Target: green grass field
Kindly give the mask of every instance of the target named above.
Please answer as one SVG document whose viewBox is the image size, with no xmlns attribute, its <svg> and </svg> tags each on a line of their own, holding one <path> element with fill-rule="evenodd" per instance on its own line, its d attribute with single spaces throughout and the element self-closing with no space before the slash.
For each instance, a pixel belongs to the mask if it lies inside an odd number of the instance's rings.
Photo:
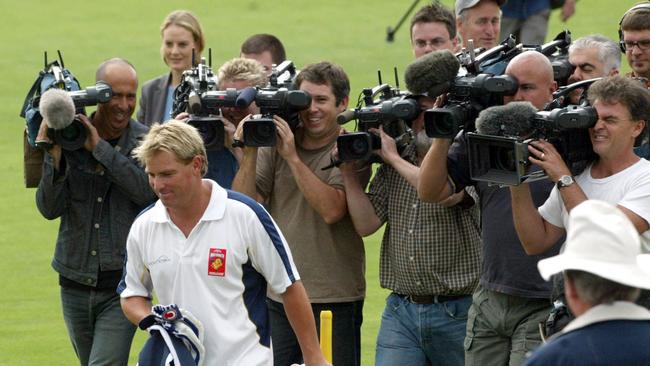
<svg viewBox="0 0 650 366">
<path fill-rule="evenodd" d="M 127 58 L 137 67 L 141 83 L 167 71 L 159 55 L 160 40 L 158 28 L 165 15 L 175 9 L 190 9 L 198 15 L 206 32 L 207 46 L 213 48 L 213 65 L 216 69 L 223 62 L 238 55 L 239 45 L 250 34 L 264 32 L 276 34 L 283 42 L 289 57 L 297 66 L 328 59 L 343 66 L 351 78 L 353 102 L 362 88 L 376 86 L 377 69 L 384 70 L 384 82 L 392 83 L 392 67 L 397 66 L 401 73 L 412 59 L 408 39 L 408 22 L 398 31 L 394 44 L 385 42 L 386 27 L 394 25 L 412 2 L 383 0 L 275 1 L 248 0 L 234 1 L 131 1 L 119 0 L 103 3 L 92 1 L 3 1 L 2 9 L 5 21 L 0 24 L 4 53 L 0 59 L 0 115 L 3 121 L 0 125 L 0 203 L 0 275 L 3 295 L 0 304 L 6 321 L 0 341 L 0 365 L 75 365 L 76 360 L 63 323 L 58 292 L 57 276 L 50 266 L 58 222 L 43 219 L 34 206 L 35 189 L 24 189 L 22 165 L 22 131 L 25 123 L 17 116 L 24 97 L 43 64 L 43 51 L 47 50 L 52 58 L 58 49 L 62 50 L 66 64 L 85 87 L 93 82 L 95 68 L 103 60 L 116 56 Z M 579 0 L 576 15 L 565 24 L 559 22 L 558 14 L 552 14 L 549 39 L 565 27 L 573 31 L 574 38 L 596 32 L 615 38 L 619 17 L 636 1 Z M 366 239 L 368 289 L 364 315 L 362 360 L 364 365 L 374 364 L 374 345 L 386 291 L 378 287 L 378 260 L 380 233 Z M 134 344 L 131 357 L 133 365 L 146 335 L 139 331 Z"/>
</svg>

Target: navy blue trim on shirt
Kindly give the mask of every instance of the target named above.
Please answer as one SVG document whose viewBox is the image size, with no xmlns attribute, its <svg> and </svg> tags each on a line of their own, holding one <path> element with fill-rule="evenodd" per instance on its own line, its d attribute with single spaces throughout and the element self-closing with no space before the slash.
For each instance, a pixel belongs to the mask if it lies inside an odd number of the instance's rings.
<svg viewBox="0 0 650 366">
<path fill-rule="evenodd" d="M 251 198 L 241 193 L 227 190 L 228 198 L 244 203 L 254 211 L 270 238 L 283 263 L 285 269 L 292 283 L 296 281 L 291 265 L 289 261 L 289 257 L 284 246 L 280 235 L 271 217 L 265 209 L 257 202 Z"/>
<path fill-rule="evenodd" d="M 244 285 L 244 291 L 243 295 L 244 303 L 248 313 L 249 318 L 256 328 L 256 331 L 260 338 L 259 343 L 266 347 L 270 347 L 271 338 L 270 337 L 270 328 L 268 316 L 268 310 L 266 301 L 267 285 L 267 281 L 253 266 L 250 259 L 242 265 L 242 281 Z"/>
</svg>

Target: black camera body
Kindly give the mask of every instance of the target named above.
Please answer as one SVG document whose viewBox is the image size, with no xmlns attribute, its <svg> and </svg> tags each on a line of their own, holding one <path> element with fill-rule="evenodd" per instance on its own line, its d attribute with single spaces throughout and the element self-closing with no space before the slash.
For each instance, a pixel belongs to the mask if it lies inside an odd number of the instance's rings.
<svg viewBox="0 0 650 366">
<path fill-rule="evenodd" d="M 429 137 L 442 138 L 454 138 L 461 129 L 470 132 L 474 130 L 474 121 L 482 109 L 497 105 L 502 105 L 504 96 L 513 95 L 517 92 L 518 86 L 517 80 L 504 74 L 507 64 L 516 56 L 526 51 L 537 51 L 548 57 L 553 67 L 554 79 L 561 85 L 565 85 L 574 68 L 568 61 L 568 49 L 571 42 L 571 33 L 566 30 L 557 35 L 553 41 L 537 46 L 517 45 L 514 37 L 509 36 L 499 45 L 474 56 L 472 50 L 459 53 L 457 57 L 464 68 L 463 74 L 459 74 L 452 83 L 447 96 L 448 101 L 444 106 L 431 109 L 425 112 L 425 131 Z"/>
<path fill-rule="evenodd" d="M 503 104 L 503 96 L 515 94 L 518 88 L 518 83 L 516 79 L 507 75 L 478 74 L 480 75 L 466 75 L 457 77 L 451 86 L 446 105 L 442 107 L 438 107 L 425 111 L 424 119 L 426 135 L 432 138 L 454 138 L 461 129 L 468 131 L 474 130 L 473 124 L 480 111 L 490 106 Z"/>
<path fill-rule="evenodd" d="M 217 150 L 221 150 L 224 148 L 225 140 L 225 128 L 221 117 L 217 116 L 201 116 L 191 115 L 187 122 L 190 125 L 196 128 L 200 135 L 204 144 L 206 150 L 210 151 Z"/>
<path fill-rule="evenodd" d="M 286 88 L 268 88 L 257 89 L 254 99 L 255 102 L 260 109 L 261 116 L 249 119 L 243 126 L 243 139 L 246 146 L 262 147 L 275 146 L 277 142 L 277 133 L 273 116 L 277 115 L 284 119 L 294 131 L 299 124 L 299 118 L 298 113 L 303 110 L 310 107 L 311 103 L 311 97 L 307 92 L 300 90 L 290 90 Z"/>
<path fill-rule="evenodd" d="M 547 178 L 543 171 L 531 169 L 528 146 L 531 141 L 544 139 L 552 143 L 567 164 L 573 175 L 577 175 L 584 170 L 589 162 L 593 161 L 597 157 L 593 150 L 588 129 L 594 126 L 598 118 L 595 108 L 587 105 L 571 105 L 566 107 L 537 112 L 531 121 L 531 134 L 527 136 L 495 136 L 472 133 L 467 134 L 469 153 L 470 175 L 473 180 L 486 182 L 504 186 L 513 186 Z"/>
<path fill-rule="evenodd" d="M 370 163 L 382 161 L 372 152 L 381 148 L 381 138 L 368 130 L 382 128 L 384 132 L 395 139 L 399 151 L 403 150 L 412 138 L 410 127 L 413 120 L 417 118 L 421 110 L 416 99 L 411 98 L 409 94 L 405 94 L 387 84 L 382 84 L 374 88 L 367 88 L 362 91 L 365 107 L 358 107 L 353 110 L 351 118 L 357 120 L 357 132 L 342 135 L 337 138 L 337 146 L 339 154 L 339 160 L 343 162 L 350 161 L 366 161 Z"/>
</svg>

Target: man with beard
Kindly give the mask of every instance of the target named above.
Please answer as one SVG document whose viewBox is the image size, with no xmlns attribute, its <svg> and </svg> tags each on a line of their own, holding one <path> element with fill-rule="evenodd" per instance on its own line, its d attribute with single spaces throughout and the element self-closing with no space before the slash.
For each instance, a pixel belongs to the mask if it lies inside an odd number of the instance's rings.
<svg viewBox="0 0 650 366">
<path fill-rule="evenodd" d="M 81 365 L 127 365 L 129 352 L 135 328 L 123 315 L 116 289 L 122 275 L 127 235 L 132 222 L 141 210 L 154 200 L 155 195 L 147 183 L 147 174 L 130 154 L 149 129 L 131 118 L 135 107 L 138 82 L 136 72 L 132 65 L 123 59 L 113 58 L 101 64 L 96 73 L 96 80 L 107 82 L 114 94 L 109 102 L 98 105 L 97 111 L 90 116 L 76 115 L 86 128 L 87 136 L 83 148 L 73 151 L 64 150 L 56 143 L 46 150 L 43 166 L 43 174 L 36 193 L 36 204 L 42 215 L 49 220 L 61 218 L 52 267 L 58 272 L 63 315 L 71 342 Z M 42 123 L 37 139 L 48 141 L 46 123 Z"/>
<path fill-rule="evenodd" d="M 393 139 L 382 130 L 370 130 L 381 136 L 381 149 L 376 151 L 383 161 L 365 194 L 359 178 L 363 175 L 355 163 L 345 163 L 341 165 L 349 211 L 356 229 L 361 236 L 369 236 L 386 223 L 380 255 L 380 285 L 392 291 L 387 299 L 377 340 L 376 365 L 429 365 L 433 364 L 464 365 L 463 341 L 465 336 L 467 316 L 472 294 L 477 285 L 480 272 L 480 240 L 476 206 L 469 208 L 450 200 L 441 204 L 423 202 L 417 197 L 416 182 L 419 166 L 431 143 L 424 130 L 424 110 L 432 108 L 435 100 L 419 95 L 418 102 L 423 111 L 411 126 L 417 137 L 400 154 Z M 458 198 L 467 197 L 472 206 L 472 198 L 458 194 Z"/>
</svg>

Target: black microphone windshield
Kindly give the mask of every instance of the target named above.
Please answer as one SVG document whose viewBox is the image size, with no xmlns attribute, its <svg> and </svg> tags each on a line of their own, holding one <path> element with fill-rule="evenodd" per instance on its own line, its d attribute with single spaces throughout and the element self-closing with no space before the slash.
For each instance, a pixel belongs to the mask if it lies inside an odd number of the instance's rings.
<svg viewBox="0 0 650 366">
<path fill-rule="evenodd" d="M 476 120 L 476 128 L 478 133 L 488 135 L 498 136 L 525 137 L 531 132 L 532 126 L 532 122 L 536 114 L 537 110 L 530 102 L 511 102 L 505 105 L 489 107 L 480 112 Z"/>
<path fill-rule="evenodd" d="M 405 76 L 405 80 L 408 90 L 414 94 L 427 94 L 429 97 L 434 98 L 446 92 L 458 73 L 460 67 L 460 63 L 456 57 L 448 50 L 442 50 L 429 53 L 417 59 L 406 67 Z"/>
<path fill-rule="evenodd" d="M 72 99 L 67 92 L 61 89 L 50 89 L 42 94 L 39 104 L 39 110 L 44 119 L 49 127 L 58 130 L 64 129 L 72 123 L 75 115 L 75 106 Z"/>
</svg>

